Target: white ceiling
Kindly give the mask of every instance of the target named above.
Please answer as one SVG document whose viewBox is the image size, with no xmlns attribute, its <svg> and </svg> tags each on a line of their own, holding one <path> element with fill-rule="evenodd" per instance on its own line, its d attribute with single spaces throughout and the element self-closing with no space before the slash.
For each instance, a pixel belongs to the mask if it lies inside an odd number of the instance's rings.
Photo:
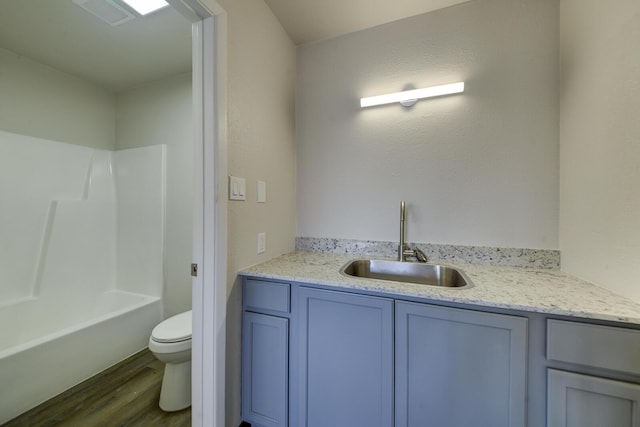
<svg viewBox="0 0 640 427">
<path fill-rule="evenodd" d="M 170 7 L 144 17 L 139 17 L 116 27 L 111 26 L 77 6 L 70 0 L 0 0 L 0 47 L 103 86 L 111 91 L 118 91 L 138 84 L 189 71 L 191 67 L 191 24 Z"/>
<path fill-rule="evenodd" d="M 470 0 L 265 0 L 296 45 L 308 43 L 338 36 L 394 21 L 400 19 L 466 2 Z"/>
<path fill-rule="evenodd" d="M 146 82 L 189 71 L 191 67 L 191 24 L 170 7 L 145 17 L 139 17 L 114 28 L 77 6 L 70 0 L 0 0 L 0 47 L 95 83 L 115 92 Z M 338 36 L 404 18 L 468 1 L 463 0 L 265 0 L 296 45 Z"/>
</svg>

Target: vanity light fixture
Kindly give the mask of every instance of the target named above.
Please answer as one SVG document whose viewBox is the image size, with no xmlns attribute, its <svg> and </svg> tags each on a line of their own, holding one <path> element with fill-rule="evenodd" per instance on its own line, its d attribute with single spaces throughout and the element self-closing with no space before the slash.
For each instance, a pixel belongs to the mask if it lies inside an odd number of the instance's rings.
<svg viewBox="0 0 640 427">
<path fill-rule="evenodd" d="M 409 107 L 414 105 L 418 99 L 434 97 L 464 92 L 464 82 L 455 83 L 418 89 L 411 90 L 363 98 L 362 97 L 360 103 L 362 108 L 398 102 L 405 107 Z"/>
<path fill-rule="evenodd" d="M 121 0 L 125 3 L 132 8 L 141 15 L 143 16 L 168 6 L 168 3 L 164 0 Z"/>
</svg>

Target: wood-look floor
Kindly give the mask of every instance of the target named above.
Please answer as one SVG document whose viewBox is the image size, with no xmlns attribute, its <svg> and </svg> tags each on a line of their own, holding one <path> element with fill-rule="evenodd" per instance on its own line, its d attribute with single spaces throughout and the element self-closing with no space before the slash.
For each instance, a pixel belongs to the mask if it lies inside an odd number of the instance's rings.
<svg viewBox="0 0 640 427">
<path fill-rule="evenodd" d="M 118 426 L 187 427 L 191 426 L 191 408 L 176 412 L 166 413 L 158 407 L 164 364 L 156 359 L 148 350 L 144 350 L 116 365 L 34 408 L 3 425 L 3 427 L 42 427 L 58 426 L 69 427 Z"/>
</svg>

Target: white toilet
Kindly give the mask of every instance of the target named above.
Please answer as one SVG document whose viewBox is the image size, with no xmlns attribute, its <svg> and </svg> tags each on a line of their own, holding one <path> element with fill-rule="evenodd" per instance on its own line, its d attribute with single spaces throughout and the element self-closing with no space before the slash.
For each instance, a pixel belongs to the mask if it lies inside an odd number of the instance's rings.
<svg viewBox="0 0 640 427">
<path fill-rule="evenodd" d="M 168 412 L 181 410 L 191 405 L 191 359 L 192 337 L 192 310 L 167 318 L 154 328 L 149 339 L 149 349 L 158 359 L 166 364 L 162 384 L 159 405 L 161 409 Z"/>
</svg>

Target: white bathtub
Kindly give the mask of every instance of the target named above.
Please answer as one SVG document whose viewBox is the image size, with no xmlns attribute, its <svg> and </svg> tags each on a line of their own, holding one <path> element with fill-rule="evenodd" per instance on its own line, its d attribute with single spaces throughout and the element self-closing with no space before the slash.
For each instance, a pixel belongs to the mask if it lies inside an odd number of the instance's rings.
<svg viewBox="0 0 640 427">
<path fill-rule="evenodd" d="M 23 300 L 12 304 L 0 306 L 0 425 L 7 421 L 146 347 L 151 330 L 162 318 L 161 298 L 115 290 L 108 291 L 84 301 L 53 302 L 43 298 Z"/>
</svg>

